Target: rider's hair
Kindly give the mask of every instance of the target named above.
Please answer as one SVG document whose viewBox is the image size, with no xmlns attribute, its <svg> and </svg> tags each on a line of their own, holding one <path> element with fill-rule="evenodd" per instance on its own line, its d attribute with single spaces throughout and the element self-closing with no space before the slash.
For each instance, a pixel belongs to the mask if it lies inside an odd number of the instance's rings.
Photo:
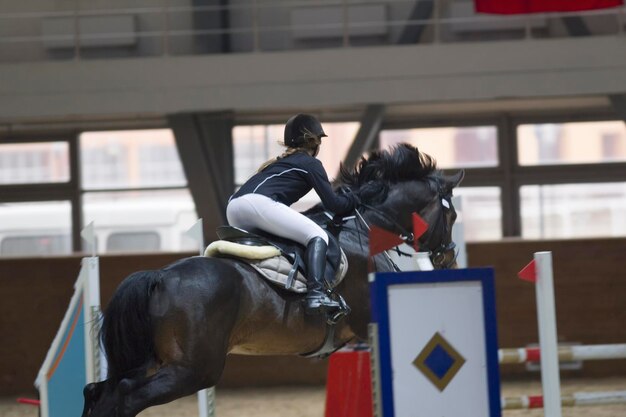
<svg viewBox="0 0 626 417">
<path fill-rule="evenodd" d="M 261 172 L 270 165 L 279 160 L 293 154 L 297 152 L 305 152 L 310 153 L 312 152 L 313 156 L 317 156 L 321 142 L 321 138 L 309 133 L 310 132 L 305 132 L 304 138 L 305 142 L 301 146 L 295 147 L 289 147 L 279 156 L 273 158 L 265 162 L 258 168 L 257 172 Z M 278 143 L 282 146 L 286 146 L 283 141 Z"/>
</svg>

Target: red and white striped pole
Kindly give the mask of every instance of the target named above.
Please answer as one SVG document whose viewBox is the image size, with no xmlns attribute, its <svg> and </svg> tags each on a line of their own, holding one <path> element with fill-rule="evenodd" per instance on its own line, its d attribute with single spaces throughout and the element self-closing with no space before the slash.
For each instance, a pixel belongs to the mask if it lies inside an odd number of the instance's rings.
<svg viewBox="0 0 626 417">
<path fill-rule="evenodd" d="M 588 406 L 618 404 L 622 404 L 626 403 L 626 391 L 614 391 L 612 392 L 596 392 L 592 393 L 586 392 L 578 392 L 561 397 L 560 402 L 563 407 Z M 501 406 L 502 410 L 524 409 L 530 409 L 543 408 L 543 396 L 528 396 L 506 397 L 501 397 Z"/>
<path fill-rule="evenodd" d="M 534 260 L 518 274 L 521 278 L 535 283 L 539 333 L 539 340 L 542 358 L 541 365 L 541 370 L 544 410 L 545 415 L 551 417 L 562 417 L 561 406 L 559 364 L 557 338 L 555 304 L 552 267 L 552 252 L 536 252 L 534 256 Z"/>
<path fill-rule="evenodd" d="M 582 361 L 595 360 L 620 359 L 626 359 L 626 344 L 606 344 L 602 345 L 558 346 L 558 357 L 560 362 Z M 499 349 L 498 354 L 500 364 L 508 364 L 532 362 L 539 362 L 541 358 L 541 351 L 539 347 L 532 347 L 530 348 L 519 348 Z"/>
</svg>

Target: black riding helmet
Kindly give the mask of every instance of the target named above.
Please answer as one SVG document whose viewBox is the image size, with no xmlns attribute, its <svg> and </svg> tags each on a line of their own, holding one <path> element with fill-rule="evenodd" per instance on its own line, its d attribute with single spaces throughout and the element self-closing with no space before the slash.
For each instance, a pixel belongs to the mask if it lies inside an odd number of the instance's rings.
<svg viewBox="0 0 626 417">
<path fill-rule="evenodd" d="M 285 125 L 284 136 L 284 142 L 287 147 L 299 147 L 305 144 L 307 138 L 312 135 L 318 138 L 327 137 L 323 129 L 321 124 L 317 118 L 308 114 L 297 114 L 289 119 Z"/>
</svg>

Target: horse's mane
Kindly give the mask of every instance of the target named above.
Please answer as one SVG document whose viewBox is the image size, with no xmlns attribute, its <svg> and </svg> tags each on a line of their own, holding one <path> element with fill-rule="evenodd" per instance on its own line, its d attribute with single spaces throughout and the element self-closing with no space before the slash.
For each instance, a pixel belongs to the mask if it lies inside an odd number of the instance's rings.
<svg viewBox="0 0 626 417">
<path fill-rule="evenodd" d="M 372 151 L 367 159 L 363 156 L 354 170 L 350 170 L 342 165 L 340 171 L 339 184 L 346 186 L 359 195 L 363 202 L 374 203 L 384 201 L 390 185 L 405 181 L 421 180 L 432 174 L 439 172 L 434 158 L 419 151 L 417 147 L 404 143 L 387 150 Z"/>
<path fill-rule="evenodd" d="M 346 187 L 359 196 L 361 202 L 373 205 L 379 204 L 386 200 L 390 186 L 402 182 L 409 181 L 422 180 L 431 175 L 438 175 L 442 172 L 437 168 L 435 159 L 429 155 L 421 152 L 415 147 L 409 144 L 403 143 L 386 150 L 380 150 L 372 151 L 368 157 L 362 157 L 357 165 L 352 171 L 342 164 L 340 168 L 340 174 L 335 183 L 336 188 Z M 302 213 L 308 216 L 313 216 L 323 212 L 325 207 L 319 203 Z"/>
<path fill-rule="evenodd" d="M 352 171 L 348 170 L 345 166 L 341 165 L 340 172 L 340 180 L 343 184 L 358 188 L 371 181 L 384 181 L 390 183 L 394 183 L 411 180 L 420 180 L 433 173 L 437 169 L 435 159 L 428 155 L 421 152 L 415 147 L 409 144 L 404 143 L 395 146 L 389 150 L 371 151 L 369 158 L 361 157 L 357 167 Z"/>
</svg>

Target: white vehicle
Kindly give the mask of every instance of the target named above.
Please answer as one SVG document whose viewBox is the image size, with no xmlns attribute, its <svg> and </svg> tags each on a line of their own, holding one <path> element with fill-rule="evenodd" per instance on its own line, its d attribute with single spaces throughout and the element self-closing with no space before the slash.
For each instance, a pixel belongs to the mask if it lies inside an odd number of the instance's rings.
<svg viewBox="0 0 626 417">
<path fill-rule="evenodd" d="M 91 203 L 85 204 L 84 215 L 86 224 L 93 221 L 98 253 L 116 253 L 196 250 L 197 244 L 191 239 L 183 234 L 198 220 L 193 204 L 186 201 L 160 201 L 115 202 Z M 14 204 L 0 205 L 0 256 L 62 255 L 72 253 L 70 204 L 65 202 Z"/>
</svg>

